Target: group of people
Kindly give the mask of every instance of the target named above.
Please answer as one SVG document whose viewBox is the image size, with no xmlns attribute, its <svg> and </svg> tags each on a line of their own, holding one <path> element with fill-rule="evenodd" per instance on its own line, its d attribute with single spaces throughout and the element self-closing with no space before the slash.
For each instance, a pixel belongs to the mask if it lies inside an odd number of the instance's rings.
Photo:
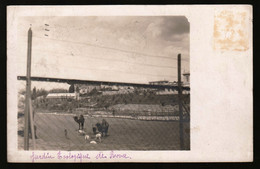
<svg viewBox="0 0 260 169">
<path fill-rule="evenodd" d="M 101 133 L 103 138 L 103 136 L 107 136 L 108 135 L 109 123 L 104 119 L 103 118 L 101 123 L 99 122 L 98 122 L 94 125 L 92 125 L 92 129 L 94 134 Z M 78 116 L 80 117 L 76 116 L 73 117 L 75 121 L 79 124 L 79 130 L 83 130 L 84 126 L 85 119 L 83 115 Z"/>
<path fill-rule="evenodd" d="M 94 125 L 92 125 L 92 129 L 94 134 L 97 134 L 99 131 L 102 135 L 102 137 L 105 136 L 107 136 L 109 125 L 109 123 L 104 119 L 103 118 L 102 123 L 99 123 L 99 122 Z"/>
</svg>

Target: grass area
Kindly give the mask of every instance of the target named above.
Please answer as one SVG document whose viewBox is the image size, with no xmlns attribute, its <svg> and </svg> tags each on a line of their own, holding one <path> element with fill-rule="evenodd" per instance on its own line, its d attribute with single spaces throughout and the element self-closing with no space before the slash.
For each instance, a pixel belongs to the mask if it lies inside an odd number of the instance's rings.
<svg viewBox="0 0 260 169">
<path fill-rule="evenodd" d="M 171 121 L 147 121 L 135 120 L 112 118 L 108 118 L 106 119 L 110 125 L 109 130 L 109 136 L 102 139 L 102 142 L 95 145 L 85 141 L 84 137 L 78 134 L 77 129 L 78 129 L 78 125 L 73 119 L 71 115 L 62 115 L 46 114 L 36 113 L 35 118 L 35 123 L 37 127 L 37 134 L 38 138 L 36 141 L 36 146 L 38 150 L 180 150 L 179 129 L 179 122 Z M 93 138 L 91 126 L 97 122 L 103 120 L 99 118 L 93 118 L 87 117 L 85 120 L 85 131 Z M 185 150 L 190 150 L 190 128 L 189 123 L 184 123 L 184 140 Z M 23 116 L 18 119 L 18 133 L 20 132 L 18 139 L 18 148 L 23 149 L 23 139 L 22 134 Z M 69 139 L 65 139 L 64 131 L 66 127 Z"/>
</svg>

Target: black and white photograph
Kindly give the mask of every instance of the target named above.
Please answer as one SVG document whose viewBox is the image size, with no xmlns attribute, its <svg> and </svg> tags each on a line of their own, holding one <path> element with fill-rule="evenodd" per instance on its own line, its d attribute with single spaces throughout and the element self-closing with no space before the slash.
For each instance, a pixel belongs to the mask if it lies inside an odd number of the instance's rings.
<svg viewBox="0 0 260 169">
<path fill-rule="evenodd" d="M 71 5 L 65 6 L 15 6 L 9 5 L 7 11 L 7 161 L 11 163 L 23 162 L 28 163 L 65 163 L 158 162 L 253 162 L 253 75 L 252 6 L 248 5 L 139 5 L 75 6 Z"/>
<path fill-rule="evenodd" d="M 18 26 L 19 55 L 16 61 L 18 74 L 17 78 L 18 90 L 18 149 L 25 150 L 65 150 L 69 151 L 76 150 L 190 150 L 190 110 L 189 33 L 190 26 L 186 16 L 71 16 L 57 17 L 53 16 L 45 17 L 19 17 Z"/>
</svg>

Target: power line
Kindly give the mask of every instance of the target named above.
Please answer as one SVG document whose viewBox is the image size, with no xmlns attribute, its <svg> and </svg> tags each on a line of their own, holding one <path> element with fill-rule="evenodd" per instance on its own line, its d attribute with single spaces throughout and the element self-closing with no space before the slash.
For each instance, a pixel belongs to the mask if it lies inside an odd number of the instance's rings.
<svg viewBox="0 0 260 169">
<path fill-rule="evenodd" d="M 66 40 L 63 40 L 51 38 L 46 38 L 37 36 L 33 36 L 33 38 L 47 39 L 56 41 L 65 42 L 73 43 L 78 44 L 90 46 L 101 48 L 113 50 L 119 51 L 121 52 L 134 54 L 139 55 L 148 56 L 158 58 L 160 58 L 172 60 L 177 60 L 177 58 L 173 58 L 168 56 L 161 56 L 148 54 L 137 52 L 131 51 L 120 49 L 109 47 L 98 45 L 93 44 L 89 43 L 78 42 Z M 182 61 L 188 62 L 188 60 L 184 60 L 184 58 Z"/>
<path fill-rule="evenodd" d="M 46 37 L 46 38 L 45 37 L 33 36 L 33 37 L 37 38 L 53 40 L 56 41 L 66 42 L 78 44 L 90 46 L 94 46 L 95 47 L 107 49 L 121 51 L 119 52 L 130 53 L 140 55 L 153 57 L 160 58 L 168 59 L 173 60 L 177 60 L 177 58 L 173 58 L 168 56 L 162 56 L 154 55 L 138 52 L 131 51 L 122 49 L 115 48 L 104 46 L 88 43 L 80 42 L 65 40 L 50 38 L 49 39 L 48 33 Z M 54 28 L 58 27 L 63 28 L 67 30 L 69 29 L 69 28 L 61 26 L 56 24 L 56 26 L 51 26 L 47 24 L 48 31 L 50 31 L 49 27 L 50 28 Z M 182 61 L 189 62 L 189 60 L 182 59 Z M 44 29 L 47 28 L 43 26 L 39 26 Z M 85 28 L 85 26 L 82 26 L 82 28 Z"/>
<path fill-rule="evenodd" d="M 84 57 L 81 58 L 86 59 L 90 58 L 95 59 L 104 60 L 113 61 L 120 62 L 137 65 L 146 66 L 152 67 L 167 68 L 177 68 L 173 66 L 162 66 L 151 64 L 144 63 L 132 62 L 125 61 L 117 59 L 110 59 L 101 57 L 85 56 L 87 57 L 82 58 Z M 50 51 L 52 52 L 48 51 L 39 49 L 36 50 L 38 51 L 32 51 L 35 52 L 39 52 L 41 51 L 49 53 L 53 53 L 64 56 L 71 56 L 71 55 L 67 53 L 56 52 Z M 81 55 L 75 54 L 72 55 L 75 56 L 79 56 Z"/>
<path fill-rule="evenodd" d="M 163 77 L 175 77 L 177 76 L 171 75 L 157 75 L 145 73 L 138 73 L 123 71 L 118 70 L 106 69 L 100 69 L 88 68 L 84 67 L 84 68 L 79 66 L 75 67 L 77 66 L 69 66 L 69 68 L 84 70 L 86 71 L 87 70 L 105 71 L 108 71 L 119 72 L 128 74 L 141 75 L 139 74 L 144 75 L 158 77 L 162 76 Z M 50 66 L 57 67 L 57 64 L 49 64 L 51 63 L 47 64 L 37 63 L 33 63 L 31 64 L 38 65 L 46 65 Z M 68 67 L 63 65 L 59 65 L 59 67 L 63 67 L 68 69 Z M 15 62 L 18 63 L 24 63 L 22 62 Z"/>
</svg>

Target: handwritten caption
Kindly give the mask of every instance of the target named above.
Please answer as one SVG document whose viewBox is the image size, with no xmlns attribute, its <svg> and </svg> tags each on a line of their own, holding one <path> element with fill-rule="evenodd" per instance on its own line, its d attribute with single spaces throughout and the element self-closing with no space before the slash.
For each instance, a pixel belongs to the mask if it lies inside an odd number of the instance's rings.
<svg viewBox="0 0 260 169">
<path fill-rule="evenodd" d="M 56 153 L 42 152 L 44 153 L 34 152 L 34 150 L 30 156 L 30 160 L 31 158 L 32 162 L 39 162 L 43 160 L 62 160 L 60 161 L 68 160 L 72 160 L 75 162 L 82 162 L 87 161 L 93 159 L 97 160 L 104 159 L 130 159 L 132 158 L 128 155 L 124 153 L 117 153 L 113 151 L 105 152 L 99 152 L 96 154 L 91 154 L 79 152 L 72 153 L 74 152 L 63 152 L 59 151 Z"/>
</svg>

